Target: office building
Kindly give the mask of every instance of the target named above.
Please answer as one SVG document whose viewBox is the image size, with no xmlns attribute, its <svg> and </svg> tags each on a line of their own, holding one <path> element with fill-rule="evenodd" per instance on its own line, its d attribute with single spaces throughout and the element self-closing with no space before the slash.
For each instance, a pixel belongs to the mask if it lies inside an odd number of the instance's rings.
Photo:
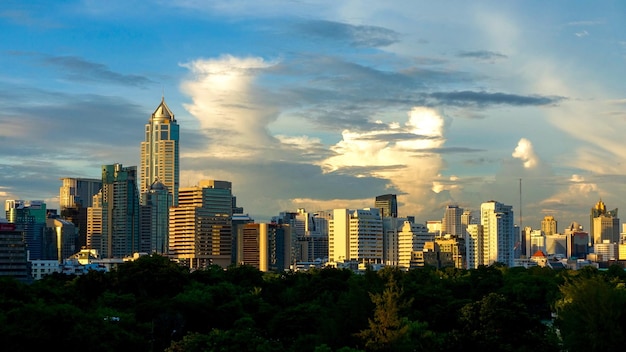
<svg viewBox="0 0 626 352">
<path fill-rule="evenodd" d="M 17 230 L 15 223 L 10 223 L 5 219 L 0 219 L 0 277 L 12 277 L 22 282 L 29 282 L 31 278 L 31 271 L 28 259 L 26 244 L 23 231 Z"/>
<path fill-rule="evenodd" d="M 165 185 L 159 181 L 154 181 L 141 198 L 141 215 L 140 219 L 141 223 L 140 230 L 140 252 L 147 253 L 155 253 L 163 255 L 167 255 L 168 251 L 169 213 L 169 206 L 172 202 L 172 196 Z"/>
<path fill-rule="evenodd" d="M 366 208 L 357 210 L 341 209 L 333 209 L 333 219 L 329 221 L 329 262 L 341 263 L 342 262 L 354 261 L 366 264 L 383 263 L 383 231 L 382 220 L 379 208 Z"/>
<path fill-rule="evenodd" d="M 157 180 L 163 184 L 171 195 L 172 206 L 178 205 L 179 179 L 179 127 L 174 115 L 162 98 L 161 102 L 151 116 L 149 121 L 145 126 L 145 139 L 141 144 L 141 163 L 140 170 L 141 178 L 139 184 L 141 194 L 148 192 L 153 183 Z"/>
<path fill-rule="evenodd" d="M 6 200 L 5 205 L 5 212 L 8 222 L 16 224 L 16 230 L 24 232 L 24 238 L 26 242 L 29 259 L 35 260 L 42 259 L 52 259 L 48 257 L 50 253 L 47 249 L 49 249 L 51 245 L 45 235 L 46 223 L 47 216 L 46 203 L 40 200 L 27 201 L 23 200 Z"/>
<path fill-rule="evenodd" d="M 620 236 L 620 224 L 618 216 L 618 209 L 608 210 L 607 211 L 606 206 L 601 200 L 591 209 L 590 216 L 590 231 L 589 235 L 593 245 L 597 243 L 604 243 L 605 239 L 612 243 L 618 243 Z"/>
<path fill-rule="evenodd" d="M 50 255 L 46 255 L 45 259 L 52 260 L 56 260 L 58 264 L 60 264 L 79 250 L 76 246 L 76 239 L 78 235 L 77 228 L 72 222 L 59 218 L 48 218 L 46 221 L 46 233 L 49 238 L 48 242 L 50 243 Z"/>
<path fill-rule="evenodd" d="M 394 194 L 387 194 L 383 195 L 375 197 L 375 208 L 380 209 L 381 217 L 397 217 L 398 213 L 397 196 Z"/>
<path fill-rule="evenodd" d="M 445 210 L 441 225 L 441 235 L 450 234 L 461 238 L 464 234 L 464 228 L 462 222 L 462 216 L 464 212 L 464 209 L 459 207 L 456 205 L 448 205 Z"/>
<path fill-rule="evenodd" d="M 140 217 L 139 198 L 137 184 L 137 174 L 135 166 L 125 167 L 121 164 L 102 165 L 102 190 L 93 197 L 93 204 L 88 210 L 87 248 L 96 249 L 102 258 L 123 258 L 131 256 L 140 251 L 140 238 L 139 229 Z"/>
<path fill-rule="evenodd" d="M 398 260 L 397 265 L 400 269 L 409 270 L 413 251 L 414 252 L 419 252 L 423 251 L 426 242 L 434 240 L 435 234 L 430 232 L 426 226 L 422 224 L 417 224 L 407 220 L 402 223 L 402 227 L 398 233 Z"/>
<path fill-rule="evenodd" d="M 541 222 L 541 230 L 546 236 L 550 236 L 556 234 L 557 232 L 557 222 L 553 216 L 547 215 L 546 215 Z"/>
<path fill-rule="evenodd" d="M 62 184 L 60 188 L 59 195 L 60 215 L 62 219 L 72 222 L 75 225 L 78 232 L 76 239 L 75 247 L 79 249 L 86 246 L 87 226 L 87 209 L 93 205 L 92 202 L 93 196 L 99 192 L 102 186 L 102 179 L 80 178 L 73 178 L 67 177 L 61 178 Z"/>
<path fill-rule="evenodd" d="M 205 180 L 199 182 L 197 186 L 181 188 L 179 192 L 179 204 L 169 209 L 169 257 L 193 269 L 203 268 L 213 265 L 218 265 L 224 268 L 228 267 L 232 261 L 232 215 L 233 207 L 232 184 L 227 181 Z"/>
<path fill-rule="evenodd" d="M 582 260 L 586 258 L 590 251 L 590 244 L 591 240 L 588 232 L 584 231 L 583 226 L 576 222 L 573 222 L 565 229 L 564 234 L 568 239 L 568 250 L 567 257 L 574 259 L 580 259 Z"/>
</svg>

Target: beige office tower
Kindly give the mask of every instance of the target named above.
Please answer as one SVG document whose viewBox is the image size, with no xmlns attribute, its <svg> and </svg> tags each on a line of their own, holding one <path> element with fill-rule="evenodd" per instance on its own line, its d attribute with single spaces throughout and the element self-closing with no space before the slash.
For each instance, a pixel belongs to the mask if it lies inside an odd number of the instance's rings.
<svg viewBox="0 0 626 352">
<path fill-rule="evenodd" d="M 193 269 L 204 268 L 214 264 L 225 268 L 231 264 L 232 244 L 232 210 L 233 198 L 231 188 L 231 182 L 225 181 L 206 180 L 200 182 L 198 186 L 180 188 L 179 205 L 169 209 L 169 254 L 171 258 Z"/>
<path fill-rule="evenodd" d="M 549 236 L 553 235 L 557 233 L 557 222 L 553 216 L 547 215 L 543 217 L 545 218 L 541 221 L 541 232 L 542 230 L 545 236 Z"/>
<path fill-rule="evenodd" d="M 150 190 L 151 185 L 157 180 L 164 185 L 172 196 L 172 206 L 178 205 L 179 177 L 179 127 L 172 112 L 163 99 L 160 104 L 153 113 L 149 121 L 145 126 L 145 141 L 141 143 L 141 165 L 140 194 L 142 195 Z"/>
</svg>

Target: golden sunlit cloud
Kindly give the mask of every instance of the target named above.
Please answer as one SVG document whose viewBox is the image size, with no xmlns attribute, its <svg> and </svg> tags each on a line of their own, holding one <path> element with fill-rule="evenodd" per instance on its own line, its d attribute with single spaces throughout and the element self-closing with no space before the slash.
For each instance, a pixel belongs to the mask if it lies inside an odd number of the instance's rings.
<svg viewBox="0 0 626 352">
<path fill-rule="evenodd" d="M 525 168 L 531 168 L 535 167 L 538 163 L 538 158 L 533 149 L 532 143 L 526 138 L 521 138 L 519 141 L 517 146 L 514 151 L 512 155 L 515 158 L 521 159 Z"/>
</svg>

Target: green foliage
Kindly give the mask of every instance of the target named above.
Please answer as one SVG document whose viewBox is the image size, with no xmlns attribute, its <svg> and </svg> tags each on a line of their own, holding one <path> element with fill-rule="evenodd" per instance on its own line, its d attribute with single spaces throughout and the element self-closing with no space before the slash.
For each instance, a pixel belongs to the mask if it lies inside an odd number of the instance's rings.
<svg viewBox="0 0 626 352">
<path fill-rule="evenodd" d="M 555 305 L 557 316 L 556 325 L 559 329 L 563 340 L 564 347 L 569 351 L 596 351 L 621 350 L 626 343 L 626 292 L 623 281 L 615 280 L 615 276 L 611 273 L 605 276 L 594 270 L 589 269 L 569 276 L 565 284 L 560 287 L 562 297 Z"/>
<path fill-rule="evenodd" d="M 562 337 L 562 346 L 570 351 L 616 350 L 626 342 L 626 302 L 625 275 L 617 266 L 603 272 L 591 267 L 576 271 L 554 271 L 544 268 L 509 268 L 497 265 L 472 270 L 423 268 L 406 271 L 390 268 L 356 274 L 349 270 L 329 268 L 300 272 L 263 273 L 251 266 L 233 266 L 226 270 L 216 266 L 192 272 L 160 256 L 148 256 L 125 264 L 110 273 L 92 272 L 82 276 L 54 275 L 29 285 L 10 279 L 0 279 L 0 340 L 5 350 L 31 350 L 42 345 L 65 349 L 87 346 L 92 351 L 146 350 L 151 351 L 272 351 L 316 352 L 411 351 L 457 351 L 474 350 L 501 351 L 560 350 L 556 332 Z M 552 328 L 550 322 L 550 314 L 555 311 L 559 314 Z"/>
</svg>

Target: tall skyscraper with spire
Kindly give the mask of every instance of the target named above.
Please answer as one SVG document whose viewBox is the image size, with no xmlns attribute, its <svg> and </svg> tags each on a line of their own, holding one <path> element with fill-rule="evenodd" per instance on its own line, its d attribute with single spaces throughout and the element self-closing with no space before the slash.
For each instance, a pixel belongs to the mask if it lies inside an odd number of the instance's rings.
<svg viewBox="0 0 626 352">
<path fill-rule="evenodd" d="M 161 102 L 152 115 L 145 127 L 145 141 L 141 143 L 141 169 L 140 192 L 142 196 L 149 191 L 152 184 L 157 181 L 164 185 L 172 196 L 172 206 L 178 205 L 179 177 L 179 127 L 173 113 L 162 98 Z"/>
</svg>

